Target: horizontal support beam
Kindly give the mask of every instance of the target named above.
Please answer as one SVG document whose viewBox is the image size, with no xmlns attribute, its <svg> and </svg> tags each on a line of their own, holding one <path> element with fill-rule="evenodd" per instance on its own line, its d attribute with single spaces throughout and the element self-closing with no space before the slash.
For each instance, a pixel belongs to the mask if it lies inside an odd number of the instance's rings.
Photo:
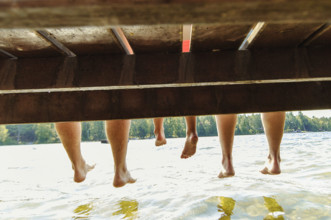
<svg viewBox="0 0 331 220">
<path fill-rule="evenodd" d="M 94 56 L 65 58 L 61 57 L 51 58 L 29 58 L 14 60 L 0 60 L 0 94 L 72 91 L 114 90 L 144 88 L 173 87 L 248 84 L 301 82 L 318 81 L 331 81 L 331 73 L 330 62 L 331 48 L 320 48 L 318 49 L 292 49 L 270 50 L 236 51 L 232 51 L 201 53 L 169 54 L 139 54 L 130 56 L 121 55 Z"/>
<path fill-rule="evenodd" d="M 191 87 L 155 88 L 145 89 L 113 90 L 94 91 L 58 92 L 47 92 L 28 94 L 21 93 L 17 94 L 6 94 L 0 95 L 0 124 L 75 121 L 119 119 L 145 118 L 167 116 L 204 115 L 209 114 L 259 112 L 278 111 L 297 110 L 330 109 L 331 105 L 330 99 L 331 95 L 331 82 L 307 82 L 303 83 L 265 84 L 205 86 Z"/>
<path fill-rule="evenodd" d="M 206 0 L 202 1 L 196 0 L 143 0 L 139 1 L 121 0 L 83 0 L 79 1 L 65 0 L 52 1 L 30 0 L 18 1 L 4 0 L 0 2 L 0 28 L 39 28 L 58 27 L 91 26 L 126 25 L 149 24 L 187 24 L 210 23 L 232 23 L 230 24 L 248 23 L 252 24 L 260 21 L 280 23 L 303 22 L 331 22 L 331 2 L 328 0 L 316 0 L 312 1 L 308 0 L 239 0 Z"/>
</svg>

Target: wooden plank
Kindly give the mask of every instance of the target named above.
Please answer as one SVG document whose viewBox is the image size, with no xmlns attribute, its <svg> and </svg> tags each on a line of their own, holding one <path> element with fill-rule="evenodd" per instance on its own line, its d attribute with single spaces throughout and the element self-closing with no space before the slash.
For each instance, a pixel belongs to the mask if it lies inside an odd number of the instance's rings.
<svg viewBox="0 0 331 220">
<path fill-rule="evenodd" d="M 0 60 L 1 63 L 0 68 L 0 85 L 1 89 L 13 89 L 14 87 L 13 83 L 14 84 L 16 72 L 16 66 L 17 68 L 16 61 L 13 59 L 7 59 L 3 60 Z"/>
<path fill-rule="evenodd" d="M 313 48 L 309 49 L 309 53 L 305 56 L 306 58 L 304 59 L 310 60 L 308 66 L 307 65 L 309 72 L 315 72 L 313 73 L 321 77 L 329 75 L 328 71 L 327 70 L 328 67 L 326 66 L 330 66 L 331 60 L 330 51 L 328 51 L 328 48 L 323 47 L 321 48 Z M 323 54 L 323 52 L 325 57 L 324 59 L 320 57 L 319 58 L 319 54 Z"/>
<path fill-rule="evenodd" d="M 12 28 L 16 27 L 37 28 L 60 27 L 85 26 L 130 25 L 145 24 L 180 24 L 225 23 L 248 24 L 255 23 L 260 21 L 282 23 L 303 22 L 331 22 L 331 2 L 328 0 L 317 0 L 313 1 L 307 0 L 271 0 L 267 1 L 263 0 L 239 0 L 235 1 L 231 0 L 175 0 L 171 1 L 165 0 L 142 0 L 138 1 L 122 0 L 88 0 L 74 1 L 70 0 L 48 1 L 35 0 L 17 1 L 3 0 L 0 4 L 1 9 L 0 16 L 0 28 Z"/>
<path fill-rule="evenodd" d="M 329 24 L 327 25 L 326 25 L 324 30 L 317 35 L 309 44 L 308 46 L 317 47 L 323 47 L 330 46 L 331 44 L 331 25 Z"/>
<path fill-rule="evenodd" d="M 0 49 L 1 49 L 17 57 L 30 57 L 37 56 L 41 57 L 54 56 L 60 56 L 61 54 L 52 47 L 52 44 L 46 41 L 37 34 L 34 30 L 24 29 L 0 29 Z"/>
<path fill-rule="evenodd" d="M 8 58 L 17 59 L 17 57 L 10 53 L 2 49 L 0 49 L 0 57 L 3 58 Z"/>
<path fill-rule="evenodd" d="M 70 27 L 66 28 L 47 28 L 46 30 L 60 42 L 72 51 L 77 55 L 107 54 L 112 53 L 124 53 L 116 38 L 111 31 L 109 27 Z"/>
<path fill-rule="evenodd" d="M 192 47 L 191 52 L 206 51 L 211 51 L 230 50 L 234 50 L 238 49 L 240 45 L 245 38 L 249 31 L 252 25 L 223 25 L 207 24 L 202 25 L 193 25 L 192 43 Z"/>
<path fill-rule="evenodd" d="M 20 92 L 19 90 L 29 93 L 39 89 L 45 89 L 49 91 L 58 91 L 64 88 L 78 90 L 82 88 L 95 90 L 95 87 L 105 87 L 105 89 L 131 88 L 170 87 L 216 85 L 287 82 L 294 81 L 329 81 L 331 77 L 331 68 L 329 68 L 331 48 L 317 48 L 308 50 L 304 49 L 289 49 L 242 51 L 230 51 L 182 54 L 138 54 L 129 56 L 125 55 L 89 56 L 72 58 L 55 57 L 51 58 L 26 58 L 11 61 L 15 67 L 10 79 L 0 85 L 0 94 Z M 0 60 L 0 77 L 7 74 L 6 63 Z"/>
<path fill-rule="evenodd" d="M 313 33 L 323 25 L 322 23 L 316 24 L 314 23 L 306 24 L 265 24 L 263 28 L 260 32 L 255 38 L 253 42 L 250 44 L 249 49 L 262 48 L 286 48 L 291 47 L 293 48 L 298 46 Z"/>
<path fill-rule="evenodd" d="M 177 53 L 181 52 L 181 39 L 182 25 L 139 25 L 137 26 L 123 26 L 122 29 L 125 35 L 133 49 L 134 53 L 138 54 L 141 53 L 164 52 Z"/>
<path fill-rule="evenodd" d="M 115 119 L 126 119 L 155 117 L 233 113 L 263 112 L 274 111 L 305 110 L 320 109 L 327 109 L 331 108 L 330 96 L 331 96 L 331 82 L 308 82 L 304 83 L 286 83 L 274 84 L 201 86 L 197 87 L 182 87 L 139 89 L 119 90 L 82 91 L 70 92 L 46 92 L 30 94 L 12 94 L 0 95 L 0 124 L 70 121 L 102 120 Z"/>
<path fill-rule="evenodd" d="M 330 27 L 330 25 L 328 24 L 324 24 L 314 32 L 299 45 L 299 46 L 304 47 L 308 47 L 311 43 L 317 39 L 325 33 L 327 33 L 327 32 Z"/>
<path fill-rule="evenodd" d="M 66 56 L 71 57 L 75 57 L 76 55 L 55 38 L 48 32 L 44 30 L 38 30 L 37 33 L 47 41 L 51 43 L 59 52 Z"/>
</svg>

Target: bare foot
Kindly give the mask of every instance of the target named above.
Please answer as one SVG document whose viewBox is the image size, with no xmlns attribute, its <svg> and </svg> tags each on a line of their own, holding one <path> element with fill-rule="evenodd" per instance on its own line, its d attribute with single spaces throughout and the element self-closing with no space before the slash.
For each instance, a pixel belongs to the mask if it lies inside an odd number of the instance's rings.
<svg viewBox="0 0 331 220">
<path fill-rule="evenodd" d="M 273 156 L 272 158 L 269 154 L 267 161 L 265 163 L 265 167 L 261 170 L 260 171 L 262 174 L 277 175 L 281 173 L 280 164 L 280 162 L 281 160 L 279 156 L 276 160 Z"/>
<path fill-rule="evenodd" d="M 74 171 L 74 181 L 78 183 L 83 182 L 86 178 L 87 173 L 93 169 L 94 169 L 95 165 L 94 163 L 94 165 L 90 165 L 88 164 L 84 161 L 82 165 L 80 166 L 74 167 L 76 166 L 72 166 Z"/>
<path fill-rule="evenodd" d="M 235 173 L 232 162 L 232 159 L 223 159 L 222 163 L 222 167 L 221 171 L 218 176 L 220 178 L 222 178 L 231 177 L 235 175 Z"/>
<path fill-rule="evenodd" d="M 136 181 L 136 179 L 133 179 L 131 176 L 129 171 L 127 170 L 123 171 L 115 171 L 115 174 L 113 184 L 114 187 L 121 187 L 127 184 L 128 183 L 135 183 Z"/>
<path fill-rule="evenodd" d="M 182 152 L 181 157 L 182 159 L 186 159 L 194 155 L 195 154 L 198 140 L 198 138 L 197 134 L 191 134 L 187 136 L 184 148 Z"/>
<path fill-rule="evenodd" d="M 166 144 L 167 143 L 164 133 L 162 134 L 155 134 L 155 146 L 161 146 Z"/>
</svg>

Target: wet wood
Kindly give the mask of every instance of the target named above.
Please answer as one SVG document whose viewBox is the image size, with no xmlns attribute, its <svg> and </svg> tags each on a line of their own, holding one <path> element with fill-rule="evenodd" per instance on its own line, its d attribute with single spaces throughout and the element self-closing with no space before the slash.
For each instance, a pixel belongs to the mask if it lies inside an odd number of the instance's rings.
<svg viewBox="0 0 331 220">
<path fill-rule="evenodd" d="M 249 51 L 228 51 L 181 54 L 138 54 L 130 56 L 122 55 L 85 56 L 73 58 L 54 57 L 50 58 L 27 58 L 10 61 L 15 70 L 11 73 L 12 77 L 4 83 L 0 83 L 0 94 L 24 90 L 28 93 L 38 89 L 55 89 L 68 88 L 73 89 L 101 87 L 107 87 L 107 89 L 113 89 L 119 86 L 126 88 L 171 87 L 211 85 L 241 84 L 304 81 L 323 81 L 331 79 L 331 67 L 329 69 L 331 48 L 315 48 L 303 49 L 264 49 Z M 6 61 L 0 61 L 0 77 L 8 74 Z"/>
<path fill-rule="evenodd" d="M 85 0 L 77 1 L 67 0 L 51 1 L 31 0 L 17 1 L 5 0 L 0 3 L 1 10 L 0 17 L 0 28 L 40 28 L 57 27 L 90 26 L 125 25 L 150 24 L 202 24 L 209 23 L 250 24 L 262 21 L 280 23 L 315 22 L 322 22 L 326 23 L 331 21 L 331 2 L 328 0 L 317 0 L 313 1 L 307 0 L 239 0 L 235 1 L 231 0 L 175 0 L 171 1 L 165 0 L 142 0 L 138 1 L 122 0 Z"/>
<path fill-rule="evenodd" d="M 322 23 L 314 24 L 316 23 L 306 24 L 270 24 L 266 23 L 262 29 L 249 46 L 248 49 L 263 48 L 293 48 L 298 46 L 304 42 L 311 35 L 323 25 Z"/>
<path fill-rule="evenodd" d="M 237 50 L 245 38 L 252 26 L 253 25 L 220 25 L 207 24 L 203 25 L 193 25 L 192 42 L 192 47 L 191 52 L 203 51 L 209 51 L 232 50 Z"/>
<path fill-rule="evenodd" d="M 279 111 L 298 110 L 326 109 L 331 108 L 330 95 L 331 97 L 331 82 L 307 82 L 301 83 L 228 85 L 188 87 L 154 88 L 146 89 L 112 90 L 87 91 L 65 92 L 45 92 L 30 94 L 12 94 L 0 95 L 0 124 L 47 122 L 122 119 L 142 118 L 172 116 L 199 115 L 213 114 Z"/>
</svg>

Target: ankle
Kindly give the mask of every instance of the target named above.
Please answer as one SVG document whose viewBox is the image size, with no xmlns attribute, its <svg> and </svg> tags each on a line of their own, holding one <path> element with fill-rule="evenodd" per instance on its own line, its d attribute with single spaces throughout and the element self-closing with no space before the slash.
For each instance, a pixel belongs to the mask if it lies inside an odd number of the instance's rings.
<svg viewBox="0 0 331 220">
<path fill-rule="evenodd" d="M 154 130 L 154 135 L 157 136 L 162 136 L 164 134 L 164 130 L 163 129 L 161 130 Z"/>
<path fill-rule="evenodd" d="M 186 134 L 187 137 L 195 137 L 196 136 L 197 137 L 198 136 L 197 131 L 187 131 Z"/>
<path fill-rule="evenodd" d="M 81 169 L 85 168 L 86 164 L 85 160 L 80 160 L 74 163 L 72 163 L 72 167 L 75 171 L 77 169 Z"/>
<path fill-rule="evenodd" d="M 276 154 L 270 154 L 268 155 L 268 159 L 271 163 L 272 162 L 276 163 L 281 161 L 280 154 L 278 153 L 274 153 Z"/>
<path fill-rule="evenodd" d="M 126 166 L 127 165 L 123 165 L 115 167 L 115 173 L 120 174 L 126 173 L 128 170 Z"/>
<path fill-rule="evenodd" d="M 197 142 L 198 140 L 198 134 L 195 132 L 191 132 L 186 134 L 186 139 L 192 141 L 193 142 Z"/>
<path fill-rule="evenodd" d="M 224 155 L 222 158 L 222 164 L 230 164 L 228 163 L 232 164 L 232 156 L 230 155 Z"/>
</svg>

